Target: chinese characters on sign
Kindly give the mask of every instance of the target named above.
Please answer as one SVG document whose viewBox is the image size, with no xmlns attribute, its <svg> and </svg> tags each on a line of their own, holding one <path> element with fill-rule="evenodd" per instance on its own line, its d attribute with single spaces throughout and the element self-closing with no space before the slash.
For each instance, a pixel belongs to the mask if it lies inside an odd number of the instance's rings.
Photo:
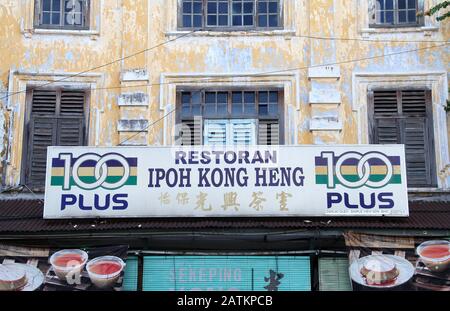
<svg viewBox="0 0 450 311">
<path fill-rule="evenodd" d="M 238 212 L 241 205 L 237 192 L 230 192 L 224 194 L 223 204 L 219 207 L 225 210 L 232 209 Z M 210 212 L 214 210 L 213 206 L 207 203 L 208 193 L 200 192 L 195 197 L 196 199 L 195 204 L 195 210 Z M 263 192 L 253 192 L 251 202 L 247 205 L 257 211 L 263 211 L 263 203 L 267 201 L 264 197 Z M 291 193 L 282 192 L 276 194 L 276 199 L 278 203 L 280 211 L 289 211 L 288 206 L 288 198 L 292 197 Z M 185 192 L 175 194 L 176 201 L 180 206 L 187 205 L 191 202 L 189 194 Z M 171 201 L 171 195 L 166 192 L 160 194 L 159 201 L 161 205 L 169 205 Z"/>
<path fill-rule="evenodd" d="M 270 273 L 270 276 L 264 278 L 265 282 L 266 282 L 270 283 L 268 285 L 264 287 L 267 291 L 278 291 L 278 288 L 281 283 L 280 280 L 283 279 L 284 275 L 283 273 L 277 273 L 276 271 L 270 270 L 269 275 Z"/>
</svg>

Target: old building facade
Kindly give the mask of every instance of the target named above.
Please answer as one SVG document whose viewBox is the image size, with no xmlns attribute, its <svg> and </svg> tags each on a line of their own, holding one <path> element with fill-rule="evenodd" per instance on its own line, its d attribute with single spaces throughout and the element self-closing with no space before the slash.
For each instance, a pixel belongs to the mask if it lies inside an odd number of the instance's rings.
<svg viewBox="0 0 450 311">
<path fill-rule="evenodd" d="M 193 1 L 75 1 L 73 7 L 58 1 L 2 1 L 2 48 L 1 77 L 2 105 L 1 132 L 2 182 L 4 186 L 16 186 L 34 179 L 29 163 L 34 139 L 32 125 L 39 131 L 39 119 L 34 119 L 32 103 L 50 97 L 64 105 L 64 98 L 79 100 L 77 110 L 65 114 L 74 117 L 65 124 L 81 124 L 76 137 L 45 137 L 55 143 L 97 146 L 114 146 L 121 143 L 135 145 L 170 145 L 175 143 L 178 136 L 174 125 L 183 121 L 191 125 L 188 120 L 198 113 L 181 109 L 166 115 L 187 101 L 213 107 L 202 112 L 206 122 L 200 125 L 204 130 L 208 119 L 249 119 L 267 132 L 272 140 L 256 136 L 259 144 L 354 144 L 403 142 L 407 139 L 391 132 L 387 138 L 374 133 L 377 126 L 388 131 L 399 127 L 402 113 L 398 110 L 398 119 L 389 125 L 377 120 L 392 113 L 372 105 L 370 101 L 406 99 L 427 101 L 426 120 L 411 131 L 428 129 L 421 150 L 426 150 L 426 159 L 415 172 L 416 179 L 425 174 L 428 180 L 416 180 L 417 188 L 447 189 L 449 185 L 448 131 L 446 114 L 448 54 L 447 46 L 441 46 L 448 38 L 448 25 L 436 22 L 433 17 L 417 18 L 396 5 L 396 19 L 383 21 L 380 15 L 392 12 L 377 10 L 377 1 L 270 1 L 238 3 Z M 56 24 L 50 18 L 63 20 L 64 6 L 79 13 L 73 14 L 74 26 L 67 22 Z M 254 104 L 239 112 L 225 108 L 240 100 Z M 412 10 L 430 7 L 435 1 L 412 1 Z M 48 115 L 65 118 L 62 106 Z M 196 144 L 204 142 L 203 133 L 194 133 Z M 33 86 L 43 85 L 41 94 L 32 94 Z M 265 101 L 278 104 L 268 109 Z M 47 93 L 47 89 L 57 89 L 61 91 Z M 37 167 L 36 179 L 42 178 Z M 210 124 L 221 126 L 220 120 Z"/>
<path fill-rule="evenodd" d="M 0 0 L 0 159 L 2 196 L 10 200 L 9 191 L 26 184 L 40 198 L 44 182 L 46 147 L 54 145 L 95 146 L 151 146 L 227 144 L 243 143 L 252 145 L 365 144 L 405 144 L 409 192 L 412 200 L 449 200 L 450 182 L 450 118 L 447 112 L 450 26 L 447 21 L 437 22 L 434 17 L 416 17 L 417 12 L 432 7 L 438 0 L 76 0 Z M 428 229 L 446 229 L 432 224 Z"/>
</svg>

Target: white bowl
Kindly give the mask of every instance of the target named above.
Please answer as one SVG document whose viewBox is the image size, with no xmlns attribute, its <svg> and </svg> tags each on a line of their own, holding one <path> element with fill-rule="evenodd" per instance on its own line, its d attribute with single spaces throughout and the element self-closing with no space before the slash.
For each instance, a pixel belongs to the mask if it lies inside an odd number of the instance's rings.
<svg viewBox="0 0 450 311">
<path fill-rule="evenodd" d="M 86 268 L 92 283 L 97 287 L 101 289 L 112 288 L 117 282 L 119 277 L 125 266 L 124 262 L 121 258 L 114 256 L 101 256 L 103 257 L 98 257 L 88 262 Z M 115 271 L 110 271 L 106 270 L 102 271 L 95 271 L 96 265 L 107 264 L 117 265 L 119 269 Z"/>
<path fill-rule="evenodd" d="M 417 247 L 417 253 L 422 261 L 428 268 L 432 272 L 442 272 L 448 269 L 450 265 L 450 253 L 444 257 L 438 258 L 432 258 L 424 256 L 422 253 L 425 248 L 434 245 L 441 245 L 446 246 L 450 249 L 450 242 L 446 240 L 433 240 L 424 242 Z"/>
<path fill-rule="evenodd" d="M 52 266 L 54 271 L 58 278 L 71 284 L 73 280 L 77 280 L 88 260 L 88 255 L 86 252 L 79 249 L 67 249 L 65 250 L 61 250 L 53 254 L 50 258 L 50 263 Z M 57 258 L 69 254 L 76 254 L 81 256 L 82 261 L 80 262 L 72 260 L 67 262 L 65 266 L 58 265 L 56 262 Z"/>
</svg>

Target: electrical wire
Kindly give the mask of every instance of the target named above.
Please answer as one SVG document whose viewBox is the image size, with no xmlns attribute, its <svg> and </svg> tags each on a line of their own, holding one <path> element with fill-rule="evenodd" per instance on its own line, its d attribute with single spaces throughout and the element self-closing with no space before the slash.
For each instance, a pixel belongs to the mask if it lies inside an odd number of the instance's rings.
<svg viewBox="0 0 450 311">
<path fill-rule="evenodd" d="M 177 110 L 177 108 L 174 108 L 174 109 L 170 111 L 160 118 L 147 126 L 143 129 L 137 132 L 121 142 L 116 146 L 123 146 L 123 144 L 124 144 L 140 134 L 146 132 L 144 131 L 148 131 L 149 128 L 155 125 L 166 118 L 167 117 Z"/>
<path fill-rule="evenodd" d="M 450 43 L 450 40 L 403 40 L 381 39 L 372 39 L 344 37 L 328 37 L 324 36 L 306 35 L 289 34 L 287 37 L 296 37 L 300 38 L 320 40 L 337 41 L 349 41 L 362 42 L 385 43 Z M 267 35 L 269 36 L 273 36 L 273 33 L 269 32 L 251 30 L 247 32 Z"/>
<path fill-rule="evenodd" d="M 428 47 L 419 48 L 390 53 L 355 59 L 348 60 L 337 62 L 322 64 L 300 67 L 285 69 L 262 72 L 258 73 L 244 74 L 238 74 L 239 78 L 251 77 L 255 77 L 269 74 L 280 73 L 290 71 L 301 70 L 305 70 L 313 68 L 337 65 L 363 61 L 387 57 L 397 55 L 421 51 L 431 49 L 439 48 L 447 45 L 450 43 L 443 43 L 445 44 L 435 45 Z M 90 88 L 91 91 L 98 90 L 123 89 L 166 85 L 173 84 L 173 82 L 160 82 L 158 83 L 154 83 L 138 84 L 126 86 L 116 86 L 106 87 Z M 208 78 L 201 78 L 194 80 L 188 80 L 179 82 L 179 84 L 198 83 L 208 82 L 212 83 L 217 82 L 227 82 L 228 77 L 221 78 L 213 77 Z M 250 81 L 246 80 L 239 80 L 235 78 L 231 78 L 233 82 L 267 82 L 267 80 L 254 80 Z"/>
<path fill-rule="evenodd" d="M 44 206 L 44 200 L 40 199 L 38 195 L 33 191 L 25 184 L 21 185 L 26 188 L 29 192 L 33 194 L 38 201 L 40 201 Z"/>
<path fill-rule="evenodd" d="M 302 70 L 320 67 L 332 66 L 351 63 L 358 62 L 375 59 L 398 55 L 407 53 L 416 52 L 442 47 L 448 45 L 448 43 L 432 46 L 428 47 L 418 48 L 415 49 L 396 52 L 378 55 L 342 61 L 338 62 L 334 62 L 316 65 L 307 66 L 303 67 L 291 68 L 280 70 L 269 71 L 253 75 L 254 76 L 271 74 L 276 73 L 280 73 L 289 71 Z"/>
<path fill-rule="evenodd" d="M 238 75 L 241 77 L 252 77 L 270 74 L 279 73 L 298 70 L 302 70 L 320 67 L 331 66 L 364 61 L 408 53 L 438 48 L 448 45 L 448 43 L 444 43 L 444 44 L 427 47 L 419 48 L 391 53 L 355 59 L 337 62 L 323 64 L 277 70 L 269 71 L 253 74 Z M 49 82 L 45 84 L 41 85 L 35 88 L 41 88 L 49 85 L 55 83 L 98 69 L 102 68 L 120 61 L 133 57 L 142 53 L 146 52 L 183 37 L 187 37 L 198 30 L 193 31 L 170 40 L 165 41 L 157 45 L 132 54 L 105 64 L 88 69 L 73 75 L 68 76 L 58 80 Z M 146 131 L 151 127 L 163 120 L 177 110 L 175 108 L 157 120 L 148 125 L 143 129 L 137 132 L 118 144 L 120 146 L 129 141 L 138 135 Z M 8 94 L 0 100 L 1 100 L 27 91 L 23 90 Z M 203 79 L 198 79 L 195 81 L 191 81 L 195 83 L 206 82 L 217 78 L 205 78 Z M 123 88 L 123 86 L 118 87 L 93 88 L 90 90 L 101 89 L 106 89 Z M 164 83 L 160 83 L 140 85 L 143 86 L 158 85 L 169 84 L 169 82 Z M 224 82 L 224 78 L 220 80 L 216 82 Z M 33 193 L 25 184 L 24 186 L 32 193 Z M 234 78 L 232 82 L 237 82 Z M 184 83 L 189 82 L 189 81 L 184 81 Z M 138 87 L 136 85 L 132 87 Z M 4 192 L 3 190 L 0 194 Z"/>
<path fill-rule="evenodd" d="M 34 87 L 34 89 L 37 89 L 75 77 L 113 64 L 117 62 L 125 60 L 154 49 L 199 31 L 200 30 L 193 30 L 193 31 L 180 35 L 175 38 L 165 41 L 157 45 L 115 60 L 80 72 L 72 75 Z M 292 35 L 292 37 L 297 37 L 324 40 L 355 41 L 369 42 L 402 43 L 445 43 L 439 46 L 429 47 L 430 48 L 438 47 L 449 44 L 450 41 L 440 40 L 394 40 L 372 39 L 347 38 L 314 36 L 306 35 Z M 122 86 L 98 88 L 92 88 L 91 90 L 113 89 L 122 88 L 128 88 L 166 84 L 164 83 L 157 84 L 146 84 L 127 86 Z M 28 90 L 20 90 L 12 93 L 6 92 L 8 94 L 4 97 L 0 98 L 0 100 L 8 99 L 8 98 L 25 92 Z M 272 33 L 257 31 L 252 31 L 250 30 L 245 32 L 256 33 L 270 34 Z M 416 50 L 404 51 L 406 53 L 419 50 L 421 49 L 414 49 Z M 385 56 L 392 55 L 390 54 Z"/>
<path fill-rule="evenodd" d="M 248 75 L 249 77 L 263 75 L 286 72 L 289 71 L 302 70 L 319 67 L 332 66 L 368 60 L 396 55 L 407 53 L 420 51 L 434 48 L 438 48 L 447 45 L 447 44 L 437 45 L 430 47 L 418 48 L 413 50 L 403 51 L 380 55 L 350 60 L 338 62 L 316 65 L 301 67 L 279 70 L 263 72 L 264 73 L 250 74 Z M 148 131 L 149 128 L 155 125 L 177 110 L 175 107 L 174 109 L 165 114 L 165 115 L 136 133 L 125 140 L 120 142 L 118 146 L 121 146 L 135 137 L 144 132 Z M 208 80 L 200 79 L 195 81 L 196 83 L 205 82 L 209 82 Z M 154 85 L 161 85 L 165 83 L 159 83 Z M 224 82 L 223 79 L 217 82 Z M 237 82 L 234 78 L 232 82 Z M 247 76 L 246 74 L 242 76 Z M 249 82 L 248 80 L 244 82 Z"/>
<path fill-rule="evenodd" d="M 343 61 L 324 64 L 300 67 L 269 71 L 253 74 L 249 74 L 239 75 L 242 77 L 252 77 L 270 74 L 309 69 L 318 67 L 333 66 L 343 64 L 358 62 L 391 56 L 420 51 L 438 48 L 448 45 L 446 42 L 445 44 L 437 45 L 409 50 L 402 51 L 367 57 Z M 155 125 L 176 111 L 176 107 L 160 118 L 121 142 L 117 146 L 121 146 L 135 137 L 144 132 L 148 131 L 149 128 Z M 169 42 L 170 40 L 153 47 L 123 58 L 124 59 L 131 57 L 143 52 L 157 47 Z M 191 81 L 191 83 L 211 82 L 211 79 L 217 79 L 215 78 L 205 78 L 203 79 L 198 79 L 195 81 Z M 172 82 L 167 82 L 165 83 L 159 83 L 140 85 L 143 86 L 153 86 L 167 84 Z M 89 69 L 72 76 L 73 77 L 89 71 L 96 70 L 94 69 Z M 98 88 L 96 89 L 104 89 L 123 88 L 121 87 L 107 87 L 103 88 Z M 219 80 L 215 80 L 218 82 L 224 82 L 226 78 Z M 107 66 L 106 64 L 95 68 L 101 68 Z M 44 84 L 44 86 L 55 82 L 55 81 Z M 66 77 L 64 78 L 57 81 L 69 78 L 70 77 Z M 240 82 L 234 79 L 233 82 Z M 250 81 L 242 81 L 246 83 Z M 91 90 L 95 90 L 96 88 L 92 88 Z M 19 90 L 16 94 L 20 93 Z M 184 81 L 185 83 L 190 81 Z M 8 94 L 5 98 L 9 96 Z M 114 63 L 112 62 L 108 64 Z"/>
<path fill-rule="evenodd" d="M 73 78 L 92 71 L 103 68 L 118 62 L 134 57 L 138 55 L 152 50 L 174 41 L 190 35 L 198 30 L 194 30 L 190 32 L 169 40 L 167 40 L 156 45 L 123 57 L 112 61 L 77 73 L 72 75 L 67 76 L 57 80 L 46 83 L 33 88 L 36 89 L 42 88 L 52 84 L 60 82 L 68 79 Z M 8 99 L 9 97 L 23 93 L 28 90 L 20 90 L 9 94 L 8 91 L 5 97 L 0 98 L 0 100 Z"/>
</svg>

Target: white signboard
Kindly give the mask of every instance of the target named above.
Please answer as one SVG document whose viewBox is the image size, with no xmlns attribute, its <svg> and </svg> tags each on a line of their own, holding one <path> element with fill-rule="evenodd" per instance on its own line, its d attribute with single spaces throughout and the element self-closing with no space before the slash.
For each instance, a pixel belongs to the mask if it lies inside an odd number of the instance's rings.
<svg viewBox="0 0 450 311">
<path fill-rule="evenodd" d="M 273 217 L 296 216 L 408 216 L 408 202 L 404 145 L 335 145 L 328 146 L 186 147 L 126 147 L 104 148 L 78 147 L 49 147 L 48 152 L 44 217 L 49 219 L 68 218 L 163 217 Z"/>
</svg>

